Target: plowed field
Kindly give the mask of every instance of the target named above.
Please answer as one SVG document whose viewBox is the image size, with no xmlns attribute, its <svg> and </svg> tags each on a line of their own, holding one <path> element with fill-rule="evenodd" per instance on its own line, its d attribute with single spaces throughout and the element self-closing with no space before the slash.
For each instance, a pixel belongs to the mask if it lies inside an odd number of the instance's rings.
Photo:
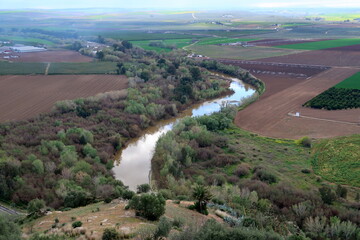
<svg viewBox="0 0 360 240">
<path fill-rule="evenodd" d="M 309 51 L 288 55 L 276 57 L 265 58 L 261 59 L 257 59 L 257 61 L 269 62 L 286 63 L 303 64 L 314 65 L 337 66 L 351 66 L 360 67 L 360 47 L 358 44 L 353 46 L 334 48 L 325 50 Z"/>
<path fill-rule="evenodd" d="M 127 77 L 116 75 L 74 75 L 40 76 L 23 76 L 15 75 L 13 76 L 0 76 L 0 122 L 12 120 L 21 120 L 36 116 L 40 113 L 46 112 L 50 110 L 55 102 L 62 100 L 93 96 L 98 93 L 124 89 L 127 87 Z"/>
<path fill-rule="evenodd" d="M 360 126 L 357 124 L 360 120 L 360 110 L 328 111 L 306 109 L 302 107 L 302 104 L 311 99 L 325 90 L 358 72 L 357 68 L 332 68 L 309 79 L 303 80 L 296 83 L 295 80 L 285 79 L 279 80 L 280 78 L 268 75 L 257 76 L 265 82 L 268 90 L 259 100 L 237 114 L 235 122 L 240 128 L 271 137 L 297 139 L 304 136 L 318 138 L 339 136 L 360 133 Z M 300 111 L 301 117 L 290 116 L 289 113 L 294 113 Z M 287 82 L 286 84 L 281 84 Z"/>
<path fill-rule="evenodd" d="M 271 46 L 269 47 L 284 45 L 291 44 L 295 44 L 304 43 L 321 41 L 326 40 L 331 40 L 329 39 L 262 39 L 264 40 L 250 41 L 252 42 L 248 42 L 257 46 Z"/>
<path fill-rule="evenodd" d="M 11 61 L 16 62 L 90 62 L 94 59 L 93 58 L 82 55 L 78 52 L 65 50 L 60 50 L 62 51 L 47 51 L 43 52 L 21 53 L 15 53 L 11 55 L 15 55 L 20 57 L 17 58 L 11 58 Z"/>
</svg>

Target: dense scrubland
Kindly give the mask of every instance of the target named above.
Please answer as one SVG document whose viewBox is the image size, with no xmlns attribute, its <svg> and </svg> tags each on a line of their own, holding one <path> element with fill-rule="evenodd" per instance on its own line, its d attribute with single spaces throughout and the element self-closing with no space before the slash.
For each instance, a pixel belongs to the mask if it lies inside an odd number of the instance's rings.
<svg viewBox="0 0 360 240">
<path fill-rule="evenodd" d="M 186 118 L 175 126 L 173 130 L 159 139 L 152 162 L 154 186 L 169 199 L 194 199 L 192 187 L 198 185 L 207 186 L 210 196 L 208 200 L 210 209 L 219 209 L 231 215 L 223 218 L 232 228 L 225 227 L 215 222 L 208 222 L 200 230 L 186 230 L 173 239 L 210 239 L 214 236 L 223 239 L 251 239 L 358 239 L 360 219 L 358 190 L 349 194 L 346 186 L 332 186 L 314 174 L 313 170 L 325 179 L 334 182 L 357 185 L 356 175 L 358 176 L 356 161 L 359 148 L 357 136 L 316 143 L 311 157 L 309 150 L 312 144 L 310 139 L 304 138 L 296 141 L 265 138 L 241 130 L 233 126 L 234 109 L 224 108 L 220 113 L 196 118 Z M 329 170 L 330 166 L 338 169 L 335 174 Z M 338 144 L 342 150 L 334 150 Z M 328 160 L 334 163 L 329 165 Z"/>
<path fill-rule="evenodd" d="M 1 167 L 0 181 L 1 187 L 0 198 L 21 205 L 26 204 L 35 198 L 44 199 L 47 205 L 55 208 L 64 207 L 75 207 L 86 204 L 95 200 L 122 196 L 126 189 L 121 182 L 114 179 L 111 172 L 113 165 L 113 156 L 129 139 L 139 136 L 141 131 L 160 119 L 171 117 L 192 103 L 224 94 L 228 92 L 228 82 L 212 76 L 179 53 L 166 56 L 159 55 L 129 46 L 121 51 L 127 58 L 117 64 L 118 74 L 126 74 L 129 78 L 129 87 L 127 91 L 111 92 L 84 99 L 69 100 L 58 102 L 51 113 L 24 121 L 4 123 L 0 125 Z M 239 69 L 239 74 L 245 72 Z"/>
</svg>

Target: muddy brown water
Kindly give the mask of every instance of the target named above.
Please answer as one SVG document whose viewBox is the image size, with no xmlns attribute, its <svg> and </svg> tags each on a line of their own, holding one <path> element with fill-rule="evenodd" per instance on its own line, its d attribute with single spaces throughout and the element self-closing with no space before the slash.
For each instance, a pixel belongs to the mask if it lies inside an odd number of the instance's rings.
<svg viewBox="0 0 360 240">
<path fill-rule="evenodd" d="M 207 115 L 217 112 L 221 109 L 221 105 L 227 102 L 231 104 L 241 104 L 244 99 L 252 96 L 256 92 L 254 88 L 244 83 L 240 80 L 235 78 L 231 78 L 230 88 L 233 89 L 234 93 L 230 95 L 198 104 L 194 105 L 177 116 L 177 117 L 161 121 L 156 125 L 147 129 L 142 136 L 131 140 L 127 146 L 117 155 L 115 166 L 113 169 L 116 179 L 120 180 L 132 190 L 135 190 L 138 185 L 150 182 L 151 160 L 155 150 L 156 143 L 160 136 L 171 130 L 176 123 L 185 117 L 191 116 L 193 117 Z"/>
</svg>

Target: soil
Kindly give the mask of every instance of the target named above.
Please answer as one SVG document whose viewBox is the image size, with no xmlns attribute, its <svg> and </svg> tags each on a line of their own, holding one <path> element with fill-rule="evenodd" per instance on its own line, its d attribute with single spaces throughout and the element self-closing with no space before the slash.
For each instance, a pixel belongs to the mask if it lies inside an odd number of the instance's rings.
<svg viewBox="0 0 360 240">
<path fill-rule="evenodd" d="M 352 68 L 332 68 L 308 79 L 296 81 L 291 79 L 278 79 L 268 75 L 257 76 L 266 83 L 267 92 L 257 101 L 238 113 L 236 117 L 235 122 L 238 126 L 246 130 L 257 133 L 261 135 L 278 138 L 284 138 L 297 139 L 304 136 L 316 138 L 322 138 L 340 136 L 360 133 L 360 125 L 356 124 L 360 121 L 360 109 L 333 111 L 316 110 L 303 108 L 302 104 L 329 88 L 356 73 L 360 69 Z M 294 113 L 299 112 L 302 117 L 289 116 L 289 113 Z"/>
<path fill-rule="evenodd" d="M 317 65 L 334 66 L 338 66 L 349 67 L 347 66 L 356 67 L 360 67 L 360 45 L 355 45 L 353 46 L 343 47 L 339 48 L 335 48 L 324 50 L 308 51 L 289 55 L 276 57 L 265 58 L 261 59 L 257 59 L 257 61 L 266 62 L 289 63 L 298 64 Z"/>
<path fill-rule="evenodd" d="M 248 43 L 258 46 L 270 46 L 270 47 L 283 45 L 294 44 L 306 43 L 311 42 L 315 42 L 327 40 L 332 40 L 330 39 L 264 39 L 262 40 L 252 41 Z"/>
<path fill-rule="evenodd" d="M 79 53 L 74 51 L 66 50 L 61 50 L 57 51 L 58 50 L 54 51 L 37 52 L 27 53 L 13 53 L 10 55 L 14 55 L 19 57 L 17 58 L 11 58 L 11 61 L 16 62 L 89 62 L 93 61 L 93 58 L 82 55 Z M 4 56 L 6 55 L 0 55 L 0 59 Z"/>
<path fill-rule="evenodd" d="M 127 79 L 125 76 L 113 75 L 66 75 L 30 76 L 14 75 L 12 76 L 0 76 L 0 122 L 15 120 L 22 120 L 30 118 L 42 113 L 50 111 L 56 101 L 93 96 L 99 93 L 124 89 L 127 88 Z"/>
</svg>

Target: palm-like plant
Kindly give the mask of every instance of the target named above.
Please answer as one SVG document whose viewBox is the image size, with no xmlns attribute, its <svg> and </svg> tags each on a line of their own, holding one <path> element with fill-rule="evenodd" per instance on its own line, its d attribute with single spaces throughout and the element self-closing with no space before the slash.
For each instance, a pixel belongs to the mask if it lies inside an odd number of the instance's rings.
<svg viewBox="0 0 360 240">
<path fill-rule="evenodd" d="M 202 185 L 196 185 L 193 190 L 193 196 L 196 200 L 195 207 L 198 212 L 205 214 L 207 214 L 207 203 L 211 200 L 212 196 L 212 195 L 210 192 L 209 188 Z"/>
</svg>

